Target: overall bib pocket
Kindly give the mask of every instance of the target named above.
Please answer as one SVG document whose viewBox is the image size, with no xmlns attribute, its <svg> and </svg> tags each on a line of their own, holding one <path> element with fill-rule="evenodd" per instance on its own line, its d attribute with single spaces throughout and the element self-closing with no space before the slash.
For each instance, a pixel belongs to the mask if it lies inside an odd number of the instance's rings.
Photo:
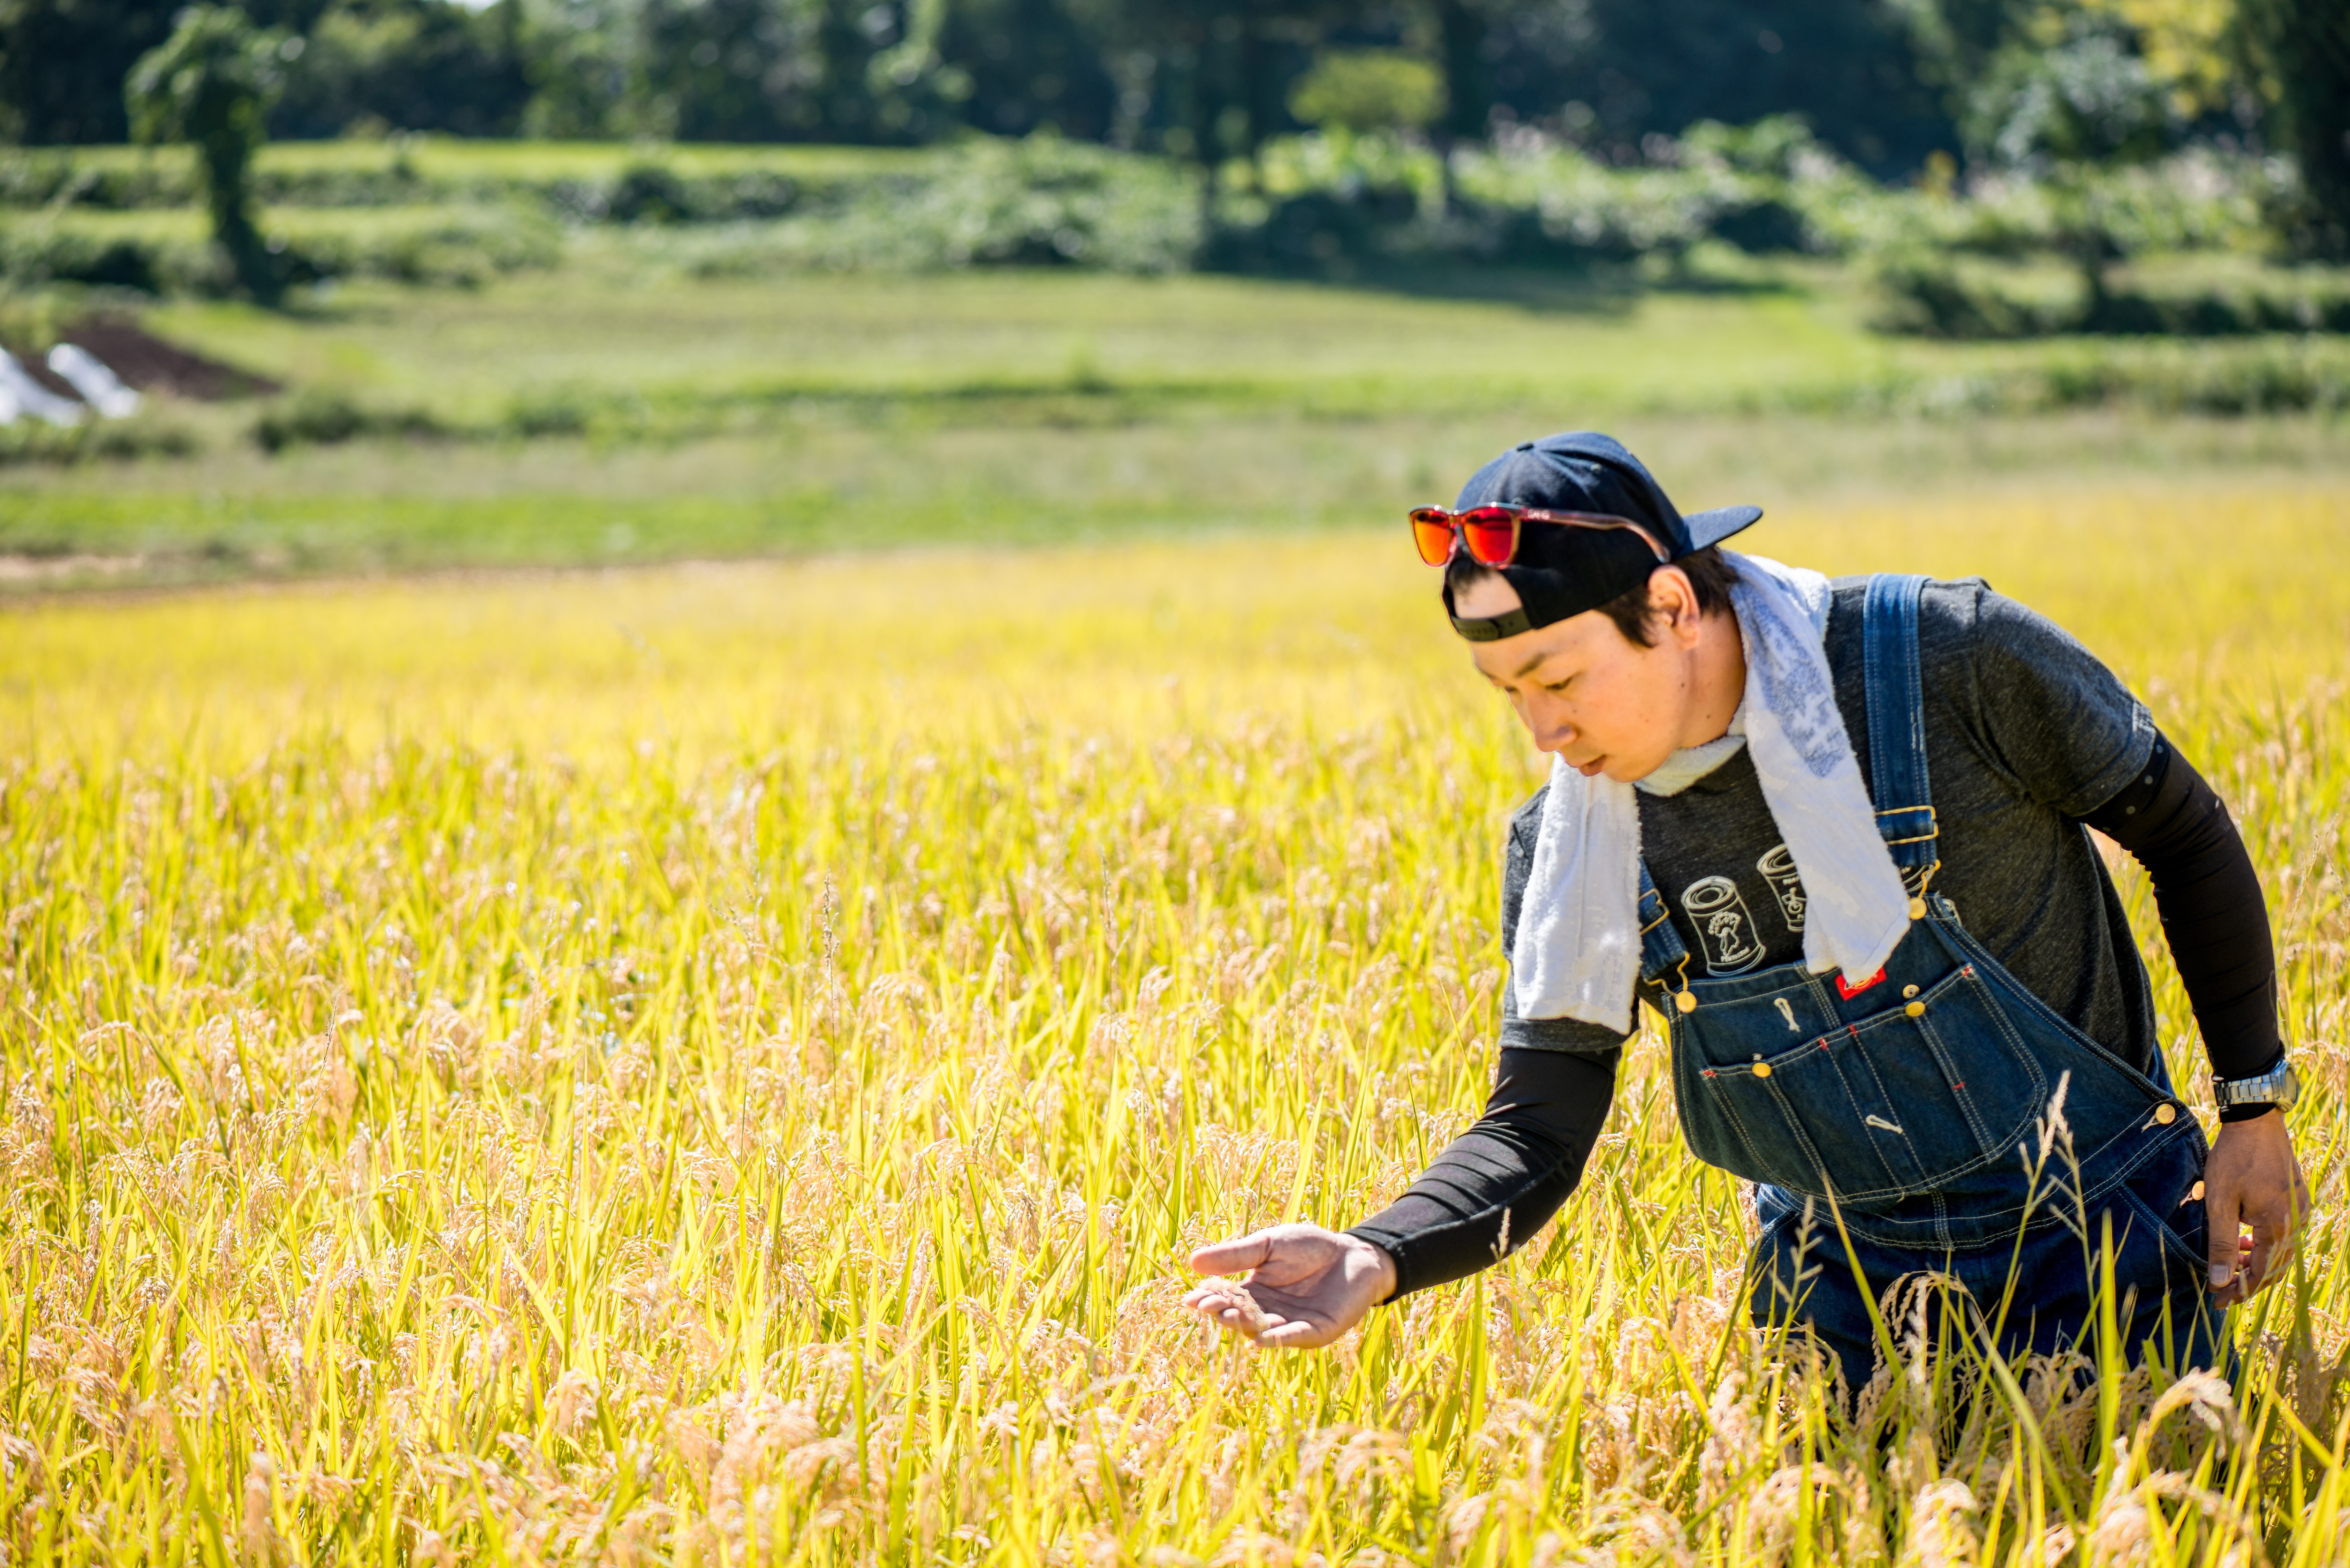
<svg viewBox="0 0 2350 1568">
<path fill-rule="evenodd" d="M 1771 1033 L 1747 1024 L 1740 1013 L 1782 1014 L 1778 997 L 1758 996 L 1710 1008 L 1675 1031 L 1677 1075 L 1686 1127 L 1699 1157 L 1749 1179 L 1846 1202 L 1864 1203 L 1918 1196 L 1989 1160 L 2012 1158 L 2045 1105 L 2050 1087 L 2035 1054 L 2027 1049 L 1994 993 L 1970 964 L 1961 964 L 1909 997 L 1886 984 L 1887 1005 L 1773 1054 L 1741 1050 Z"/>
<path fill-rule="evenodd" d="M 2209 1227 L 2201 1192 L 2208 1154 L 2199 1135 L 2135 1172 L 2118 1188 L 2118 1200 L 2135 1214 L 2137 1226 L 2158 1244 L 2168 1270 L 2164 1277 L 2171 1289 L 2203 1290 L 2207 1277 Z M 2191 1178 L 2192 1189 L 2182 1190 L 2181 1184 Z"/>
</svg>

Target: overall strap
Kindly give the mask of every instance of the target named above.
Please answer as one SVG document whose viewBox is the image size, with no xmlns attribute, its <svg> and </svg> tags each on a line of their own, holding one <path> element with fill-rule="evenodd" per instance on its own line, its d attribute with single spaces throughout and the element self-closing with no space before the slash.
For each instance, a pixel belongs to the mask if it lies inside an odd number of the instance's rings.
<svg viewBox="0 0 2350 1568">
<path fill-rule="evenodd" d="M 1689 994 L 1687 968 L 1691 955 L 1669 919 L 1668 909 L 1643 858 L 1639 867 L 1638 913 L 1642 946 L 1641 978 L 1683 997 Z"/>
<path fill-rule="evenodd" d="M 1878 828 L 1911 895 L 1921 895 L 1939 865 L 1938 829 L 1929 781 L 1918 630 L 1919 600 L 1928 578 L 1915 575 L 1877 574 L 1869 580 L 1864 605 L 1865 699 L 1872 784 Z"/>
</svg>

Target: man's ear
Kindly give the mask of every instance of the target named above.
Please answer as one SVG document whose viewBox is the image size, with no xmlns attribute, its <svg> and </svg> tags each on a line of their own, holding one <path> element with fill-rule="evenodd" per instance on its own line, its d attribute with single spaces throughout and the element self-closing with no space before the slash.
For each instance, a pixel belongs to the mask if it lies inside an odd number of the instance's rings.
<svg viewBox="0 0 2350 1568">
<path fill-rule="evenodd" d="M 1649 602 L 1652 624 L 1662 628 L 1669 640 L 1686 650 L 1697 645 L 1702 616 L 1696 592 L 1686 573 L 1678 566 L 1665 565 L 1653 571 L 1648 582 Z"/>
</svg>

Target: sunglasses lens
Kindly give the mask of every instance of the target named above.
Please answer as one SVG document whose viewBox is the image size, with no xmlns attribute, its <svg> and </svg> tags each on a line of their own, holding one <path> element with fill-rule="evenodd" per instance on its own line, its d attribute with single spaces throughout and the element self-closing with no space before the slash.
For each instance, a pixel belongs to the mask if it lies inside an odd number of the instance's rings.
<svg viewBox="0 0 2350 1568">
<path fill-rule="evenodd" d="M 1443 566 L 1449 559 L 1452 549 L 1453 529 L 1450 517 L 1439 509 L 1422 508 L 1412 511 L 1410 517 L 1417 547 L 1424 562 L 1432 566 Z"/>
<path fill-rule="evenodd" d="M 1517 513 L 1503 508 L 1478 508 L 1461 514 L 1462 535 L 1473 559 L 1486 566 L 1508 565 L 1515 551 Z"/>
</svg>

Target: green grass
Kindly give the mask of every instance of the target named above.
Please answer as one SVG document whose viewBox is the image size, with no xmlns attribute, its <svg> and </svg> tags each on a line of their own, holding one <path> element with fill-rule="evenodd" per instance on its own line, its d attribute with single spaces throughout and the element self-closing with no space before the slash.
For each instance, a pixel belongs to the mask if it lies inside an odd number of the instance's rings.
<svg viewBox="0 0 2350 1568">
<path fill-rule="evenodd" d="M 926 424 L 810 417 L 758 435 L 603 449 L 571 440 L 503 447 L 368 442 L 268 458 L 244 448 L 197 458 L 16 476 L 0 490 L 0 551 L 35 558 L 2 589 L 472 566 L 602 565 L 951 544 L 1015 545 L 1253 531 L 1339 530 L 1347 549 L 1386 549 L 1405 504 L 1450 495 L 1468 472 L 1512 441 L 1572 421 L 1573 415 L 1512 410 L 1482 416 L 1352 420 L 1174 418 L 1119 429 Z M 1960 496 L 1990 508 L 2074 496 L 2342 493 L 2350 478 L 2338 432 L 2319 421 L 2150 421 L 2090 414 L 2051 421 L 1843 421 L 1788 417 L 1598 420 L 1643 453 L 1688 507 L 1752 499 L 1794 519 L 1891 498 L 1947 505 Z"/>
<path fill-rule="evenodd" d="M 798 275 L 744 280 L 681 278 L 661 266 L 658 234 L 577 241 L 572 265 L 462 292 L 419 292 L 376 285 L 341 290 L 321 309 L 288 317 L 225 304 L 177 303 L 154 314 L 159 327 L 288 381 L 429 402 L 455 419 L 492 417 L 514 398 L 562 388 L 686 409 L 843 397 L 951 404 L 1004 394 L 1080 393 L 1351 416 L 1574 406 L 1609 414 L 1728 412 L 1841 407 L 1861 395 L 1998 375 L 2059 362 L 2080 344 L 1932 344 L 1872 336 L 1854 281 L 1839 268 L 1786 263 L 1717 289 L 1641 288 L 1635 277 L 1492 275 L 1416 279 L 1419 292 L 1201 275 L 1146 279 L 1055 270 L 979 272 L 921 276 Z"/>
<path fill-rule="evenodd" d="M 1747 270 L 1738 287 L 1641 289 L 1637 276 L 1423 278 L 1421 293 L 1200 275 L 1147 279 L 1059 271 L 686 280 L 660 265 L 657 237 L 608 234 L 574 240 L 570 264 L 460 290 L 354 284 L 294 313 L 183 300 L 148 312 L 157 331 L 292 386 L 382 410 L 423 410 L 452 434 L 433 441 L 369 440 L 265 457 L 249 440 L 255 405 L 162 406 L 151 417 L 184 426 L 201 448 L 193 456 L 0 469 L 0 549 L 32 556 L 103 555 L 105 582 L 504 564 L 555 565 L 987 540 L 1010 542 L 1383 521 L 1410 503 L 1444 494 L 1502 446 L 1558 429 L 1596 426 L 1625 433 L 1688 504 L 1981 483 L 1992 474 L 2032 487 L 2158 475 L 2164 484 L 2250 472 L 2338 478 L 2350 461 L 2335 419 L 2177 420 L 2108 411 L 1988 420 L 1965 412 L 1986 379 L 2114 350 L 2073 345 L 1946 345 L 1872 337 L 1842 274 L 1812 265 Z M 2158 343 L 2123 354 L 2221 354 Z"/>
<path fill-rule="evenodd" d="M 270 244 L 289 252 L 310 274 L 342 278 L 389 278 L 406 284 L 477 285 L 502 271 L 553 266 L 563 257 L 563 236 L 557 225 L 544 213 L 511 203 L 447 202 L 365 208 L 272 207 L 260 215 Z M 217 286 L 221 264 L 202 213 L 184 208 L 149 208 L 113 212 L 70 209 L 19 217 L 0 240 L 0 273 L 36 277 L 89 275 L 72 269 L 110 247 L 136 251 L 147 258 L 152 285 L 169 293 L 200 293 Z"/>
<path fill-rule="evenodd" d="M 404 167 L 425 184 L 539 184 L 567 180 L 609 180 L 634 164 L 655 160 L 686 176 L 773 172 L 794 178 L 825 180 L 897 172 L 918 167 L 931 155 L 924 150 L 828 146 L 636 145 L 619 142 L 469 140 L 446 137 L 415 136 L 376 140 L 280 141 L 265 147 L 258 163 L 261 179 L 393 172 Z M 36 164 L 46 161 L 118 174 L 148 173 L 174 189 L 192 184 L 192 157 L 184 147 L 92 146 L 53 150 L 9 150 L 8 157 Z"/>
<path fill-rule="evenodd" d="M 841 395 L 943 400 L 1001 391 L 1108 389 L 1230 403 L 1274 403 L 1347 413 L 1488 408 L 1566 397 L 1617 407 L 1731 407 L 1770 400 L 1793 385 L 1828 389 L 1898 369 L 1907 348 L 1872 341 L 1835 299 L 1791 291 L 1755 296 L 1646 296 L 1530 278 L 1503 299 L 1427 297 L 1249 279 L 1196 276 L 1143 280 L 1051 270 L 908 277 L 823 275 L 688 282 L 662 274 L 657 256 L 627 254 L 660 240 L 626 236 L 597 243 L 570 268 L 459 296 L 348 290 L 319 318 L 272 317 L 230 306 L 183 304 L 158 314 L 159 325 L 290 380 L 339 383 L 395 397 L 449 399 L 452 411 L 486 411 L 519 391 L 558 384 L 684 402 Z"/>
</svg>

